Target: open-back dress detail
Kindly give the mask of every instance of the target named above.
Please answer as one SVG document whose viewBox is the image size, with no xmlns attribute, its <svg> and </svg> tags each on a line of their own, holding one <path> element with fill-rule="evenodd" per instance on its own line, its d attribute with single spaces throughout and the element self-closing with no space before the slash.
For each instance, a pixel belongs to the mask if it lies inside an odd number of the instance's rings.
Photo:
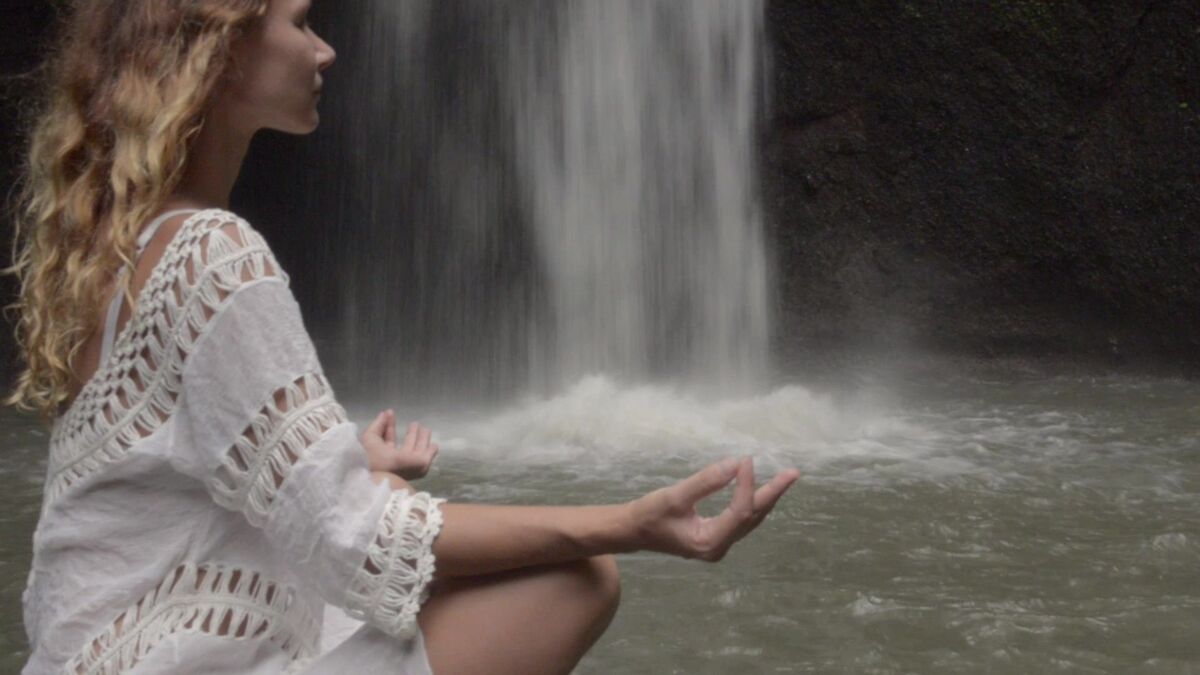
<svg viewBox="0 0 1200 675">
<path fill-rule="evenodd" d="M 441 528 L 440 498 L 389 489 L 372 481 L 358 436 L 323 373 L 285 275 L 262 237 L 246 222 L 225 210 L 193 213 L 173 237 L 140 294 L 126 326 L 114 337 L 119 297 L 108 313 L 101 365 L 53 427 L 41 518 L 34 536 L 34 559 L 23 601 L 32 653 L 24 673 L 317 673 L 377 663 L 381 672 L 429 672 L 416 619 L 434 572 L 433 542 Z M 321 639 L 328 606 L 364 625 L 340 646 Z M 163 219 L 148 227 L 139 243 L 144 246 Z"/>
</svg>

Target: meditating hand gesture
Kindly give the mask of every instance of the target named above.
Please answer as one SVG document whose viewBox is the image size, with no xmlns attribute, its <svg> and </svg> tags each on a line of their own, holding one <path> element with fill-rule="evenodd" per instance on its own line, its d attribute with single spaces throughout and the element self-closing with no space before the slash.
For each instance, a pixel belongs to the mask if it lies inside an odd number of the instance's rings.
<svg viewBox="0 0 1200 675">
<path fill-rule="evenodd" d="M 797 469 L 786 469 L 756 490 L 752 458 L 745 457 L 741 459 L 729 458 L 714 464 L 671 486 L 657 490 L 631 502 L 629 506 L 635 524 L 636 548 L 713 562 L 721 560 L 733 544 L 743 538 L 763 521 L 783 494 L 799 477 Z M 716 517 L 704 518 L 697 513 L 696 504 L 725 486 L 736 477 L 737 481 L 730 505 Z"/>
<path fill-rule="evenodd" d="M 431 442 L 431 430 L 415 422 L 409 423 L 403 443 L 399 448 L 396 444 L 396 416 L 394 410 L 388 409 L 380 413 L 362 434 L 360 439 L 368 457 L 369 470 L 395 474 L 406 480 L 416 480 L 426 475 L 438 453 L 439 448 L 437 444 Z"/>
</svg>

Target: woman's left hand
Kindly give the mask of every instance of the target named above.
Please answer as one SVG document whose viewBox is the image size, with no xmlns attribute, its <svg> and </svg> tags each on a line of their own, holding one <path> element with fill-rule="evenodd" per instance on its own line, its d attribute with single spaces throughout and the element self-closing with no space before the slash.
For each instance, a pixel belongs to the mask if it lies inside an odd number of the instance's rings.
<svg viewBox="0 0 1200 675">
<path fill-rule="evenodd" d="M 396 447 L 396 417 L 394 411 L 390 409 L 380 413 L 361 435 L 361 441 L 366 451 L 370 470 L 394 473 L 407 480 L 414 480 L 424 477 L 428 472 L 438 452 L 438 445 L 431 442 L 431 430 L 414 422 L 408 425 L 407 432 L 402 446 Z"/>
</svg>

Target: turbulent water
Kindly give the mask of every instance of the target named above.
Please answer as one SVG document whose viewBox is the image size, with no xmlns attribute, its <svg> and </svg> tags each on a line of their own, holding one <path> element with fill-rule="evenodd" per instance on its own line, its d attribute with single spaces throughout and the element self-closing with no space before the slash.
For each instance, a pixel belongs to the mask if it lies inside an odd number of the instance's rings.
<svg viewBox="0 0 1200 675">
<path fill-rule="evenodd" d="M 1200 383 L 1169 379 L 1049 373 L 1030 369 L 946 364 L 934 370 L 895 371 L 889 376 L 828 378 L 838 386 L 791 384 L 757 397 L 705 402 L 668 388 L 626 387 L 601 377 L 584 379 L 558 396 L 490 410 L 421 412 L 446 447 L 425 487 L 456 500 L 522 503 L 595 503 L 628 499 L 683 476 L 715 457 L 742 452 L 755 456 L 760 475 L 783 466 L 798 466 L 806 474 L 770 519 L 717 566 L 645 554 L 621 556 L 624 601 L 612 628 L 578 668 L 579 673 L 851 672 L 856 673 L 1200 673 L 1200 434 Z M 25 654 L 18 605 L 44 466 L 46 436 L 4 412 L 0 451 L 0 673 L 14 671 Z M 400 401 L 383 400 L 350 406 L 357 419 Z"/>
</svg>

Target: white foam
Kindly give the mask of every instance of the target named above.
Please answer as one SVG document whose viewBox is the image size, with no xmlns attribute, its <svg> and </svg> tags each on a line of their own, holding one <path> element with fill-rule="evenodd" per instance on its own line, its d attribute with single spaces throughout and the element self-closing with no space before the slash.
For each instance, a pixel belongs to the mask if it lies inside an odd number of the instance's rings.
<svg viewBox="0 0 1200 675">
<path fill-rule="evenodd" d="M 871 410 L 869 404 L 842 402 L 794 384 L 760 396 L 720 401 L 706 401 L 669 386 L 646 385 L 623 388 L 609 378 L 599 375 L 586 377 L 557 397 L 528 400 L 480 421 L 450 422 L 442 441 L 442 447 L 486 457 L 501 454 L 506 460 L 527 463 L 551 463 L 590 457 L 607 461 L 635 458 L 696 460 L 735 454 L 751 454 L 767 459 L 767 464 L 806 464 L 850 456 L 902 456 L 906 451 L 879 439 L 907 428 L 903 423 Z"/>
</svg>

